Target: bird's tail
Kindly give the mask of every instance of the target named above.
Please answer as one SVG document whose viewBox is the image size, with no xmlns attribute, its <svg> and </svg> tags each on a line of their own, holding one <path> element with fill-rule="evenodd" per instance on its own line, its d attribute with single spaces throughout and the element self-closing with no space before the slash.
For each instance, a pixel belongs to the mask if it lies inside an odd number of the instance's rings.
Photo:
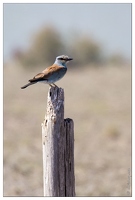
<svg viewBox="0 0 135 200">
<path fill-rule="evenodd" d="M 27 87 L 36 83 L 38 82 L 31 82 L 21 87 L 21 89 L 25 89 Z"/>
</svg>

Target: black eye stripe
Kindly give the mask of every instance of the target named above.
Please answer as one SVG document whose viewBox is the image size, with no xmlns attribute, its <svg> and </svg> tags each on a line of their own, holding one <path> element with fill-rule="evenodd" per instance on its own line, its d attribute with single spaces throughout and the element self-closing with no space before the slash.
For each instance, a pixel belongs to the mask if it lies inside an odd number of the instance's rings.
<svg viewBox="0 0 135 200">
<path fill-rule="evenodd" d="M 58 60 L 67 60 L 63 58 L 62 58 L 58 58 Z"/>
</svg>

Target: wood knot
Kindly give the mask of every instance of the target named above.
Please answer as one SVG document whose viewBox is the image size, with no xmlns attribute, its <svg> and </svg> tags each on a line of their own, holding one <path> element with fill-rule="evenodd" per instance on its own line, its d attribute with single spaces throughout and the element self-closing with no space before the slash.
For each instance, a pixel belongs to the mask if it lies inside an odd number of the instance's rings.
<svg viewBox="0 0 135 200">
<path fill-rule="evenodd" d="M 54 123 L 56 122 L 56 115 L 52 115 L 51 118 Z"/>
<path fill-rule="evenodd" d="M 45 127 L 47 124 L 48 120 L 46 118 L 45 123 Z"/>
</svg>

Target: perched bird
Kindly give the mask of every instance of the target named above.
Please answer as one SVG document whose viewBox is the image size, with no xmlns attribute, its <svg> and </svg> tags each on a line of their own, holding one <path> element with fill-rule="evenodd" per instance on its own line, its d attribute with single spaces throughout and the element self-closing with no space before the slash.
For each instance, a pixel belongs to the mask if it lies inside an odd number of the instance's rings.
<svg viewBox="0 0 135 200">
<path fill-rule="evenodd" d="M 31 79 L 30 78 L 29 83 L 21 87 L 21 89 L 24 89 L 29 86 L 39 82 L 43 83 L 48 84 L 51 86 L 57 86 L 54 83 L 62 78 L 65 74 L 67 70 L 66 62 L 67 64 L 69 60 L 70 61 L 74 59 L 72 58 L 71 58 L 65 55 L 61 55 L 61 56 L 56 57 L 56 59 L 53 65 L 47 68 L 40 73 L 39 73 Z"/>
</svg>

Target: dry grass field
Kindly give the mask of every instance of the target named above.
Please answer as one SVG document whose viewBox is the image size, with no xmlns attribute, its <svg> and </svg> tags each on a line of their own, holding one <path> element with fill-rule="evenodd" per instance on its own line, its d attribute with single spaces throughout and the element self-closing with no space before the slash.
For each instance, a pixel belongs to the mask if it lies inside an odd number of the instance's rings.
<svg viewBox="0 0 135 200">
<path fill-rule="evenodd" d="M 87 68 L 69 69 L 65 77 L 56 84 L 64 89 L 65 93 L 65 118 L 69 117 L 74 120 L 75 128 L 75 170 L 76 192 L 76 196 L 131 196 L 131 107 L 131 66 L 110 66 L 93 68 L 88 66 Z M 38 84 L 31 86 L 24 90 L 19 88 L 26 83 L 28 79 L 33 77 L 37 73 L 44 68 L 39 68 L 26 70 L 18 65 L 11 64 L 4 66 L 4 196 L 43 196 L 42 167 L 41 122 L 43 122 L 46 109 L 46 104 L 48 85 Z"/>
</svg>

